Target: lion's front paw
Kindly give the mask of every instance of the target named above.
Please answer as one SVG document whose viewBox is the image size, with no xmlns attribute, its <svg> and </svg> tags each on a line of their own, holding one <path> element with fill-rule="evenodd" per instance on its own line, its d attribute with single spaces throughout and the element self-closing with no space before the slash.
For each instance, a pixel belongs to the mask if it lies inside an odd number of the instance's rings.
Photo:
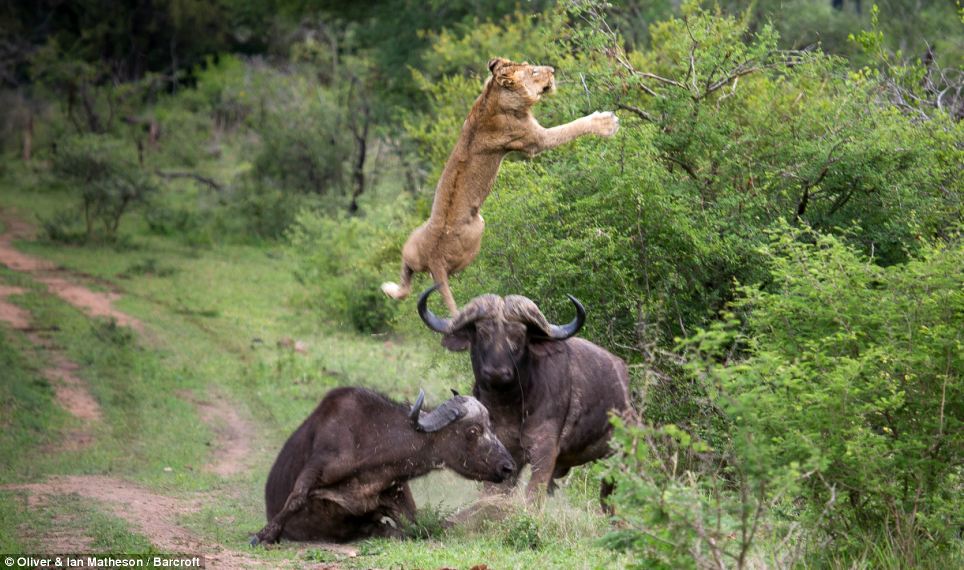
<svg viewBox="0 0 964 570">
<path fill-rule="evenodd" d="M 590 117 L 593 132 L 598 135 L 607 137 L 612 136 L 616 133 L 619 127 L 619 118 L 612 112 L 594 112 Z"/>
</svg>

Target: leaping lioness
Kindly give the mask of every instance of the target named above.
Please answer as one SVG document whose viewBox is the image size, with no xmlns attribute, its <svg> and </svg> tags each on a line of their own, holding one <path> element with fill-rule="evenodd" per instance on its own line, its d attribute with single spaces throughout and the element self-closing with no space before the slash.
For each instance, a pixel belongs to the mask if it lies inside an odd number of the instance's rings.
<svg viewBox="0 0 964 570">
<path fill-rule="evenodd" d="M 479 253 L 484 223 L 479 211 L 491 189 L 503 158 L 509 151 L 521 151 L 531 156 L 560 145 L 586 134 L 612 136 L 618 130 L 618 118 L 611 112 L 596 112 L 566 124 L 546 129 L 537 122 L 531 111 L 543 94 L 555 91 L 554 69 L 548 66 L 537 66 L 496 58 L 488 63 L 491 74 L 463 125 L 462 132 L 438 182 L 430 218 L 410 235 L 402 250 L 401 284 L 385 282 L 380 289 L 392 298 L 402 299 L 409 295 L 414 272 L 430 272 L 450 312 L 454 316 L 458 310 L 448 284 L 448 277 L 468 266 Z"/>
</svg>

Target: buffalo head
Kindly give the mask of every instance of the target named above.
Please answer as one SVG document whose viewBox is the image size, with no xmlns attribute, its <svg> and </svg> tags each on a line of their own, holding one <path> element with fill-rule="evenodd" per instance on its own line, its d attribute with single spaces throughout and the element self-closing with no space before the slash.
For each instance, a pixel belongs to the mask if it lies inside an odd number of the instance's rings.
<svg viewBox="0 0 964 570">
<path fill-rule="evenodd" d="M 476 398 L 455 393 L 453 397 L 430 412 L 421 412 L 425 391 L 421 391 L 410 412 L 410 417 L 417 431 L 436 434 L 435 446 L 445 465 L 465 477 L 499 483 L 505 480 L 514 473 L 516 466 L 509 452 L 494 433 L 487 409 Z"/>
<path fill-rule="evenodd" d="M 536 304 L 524 296 L 510 295 L 503 298 L 496 295 L 483 295 L 472 300 L 452 319 L 439 318 L 427 308 L 427 299 L 437 287 L 433 287 L 423 292 L 418 302 L 418 314 L 429 328 L 443 334 L 442 345 L 455 352 L 471 348 L 471 360 L 476 380 L 484 387 L 497 390 L 512 389 L 516 384 L 518 371 L 524 364 L 530 345 L 534 343 L 564 340 L 577 334 L 585 321 L 586 311 L 577 299 L 568 295 L 576 310 L 576 318 L 571 322 L 562 326 L 549 323 Z"/>
</svg>

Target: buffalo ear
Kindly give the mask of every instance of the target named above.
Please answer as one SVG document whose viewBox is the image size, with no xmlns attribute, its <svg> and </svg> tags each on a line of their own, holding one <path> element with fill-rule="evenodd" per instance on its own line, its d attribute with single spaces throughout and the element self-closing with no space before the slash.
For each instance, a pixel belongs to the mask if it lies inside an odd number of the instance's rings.
<svg viewBox="0 0 964 570">
<path fill-rule="evenodd" d="M 444 334 L 441 340 L 442 346 L 451 351 L 456 352 L 465 351 L 470 347 L 471 343 L 470 333 L 463 330 L 462 330 L 451 333 Z"/>
</svg>

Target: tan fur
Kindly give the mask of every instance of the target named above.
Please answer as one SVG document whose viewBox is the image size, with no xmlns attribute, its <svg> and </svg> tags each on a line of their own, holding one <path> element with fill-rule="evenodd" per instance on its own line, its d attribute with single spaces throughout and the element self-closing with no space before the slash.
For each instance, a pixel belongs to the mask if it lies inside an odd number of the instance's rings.
<svg viewBox="0 0 964 570">
<path fill-rule="evenodd" d="M 561 126 L 544 129 L 530 112 L 542 95 L 555 89 L 553 67 L 521 64 L 498 58 L 488 62 L 492 73 L 466 119 L 459 139 L 445 166 L 437 186 L 430 218 L 410 235 L 402 250 L 401 284 L 383 283 L 382 290 L 389 296 L 402 300 L 411 292 L 411 278 L 415 272 L 430 272 L 451 314 L 456 316 L 458 309 L 448 285 L 448 277 L 468 266 L 479 253 L 484 225 L 480 209 L 491 190 L 502 160 L 509 151 L 521 151 L 531 156 L 587 134 L 611 136 L 618 130 L 618 119 L 612 112 L 594 113 Z"/>
</svg>

